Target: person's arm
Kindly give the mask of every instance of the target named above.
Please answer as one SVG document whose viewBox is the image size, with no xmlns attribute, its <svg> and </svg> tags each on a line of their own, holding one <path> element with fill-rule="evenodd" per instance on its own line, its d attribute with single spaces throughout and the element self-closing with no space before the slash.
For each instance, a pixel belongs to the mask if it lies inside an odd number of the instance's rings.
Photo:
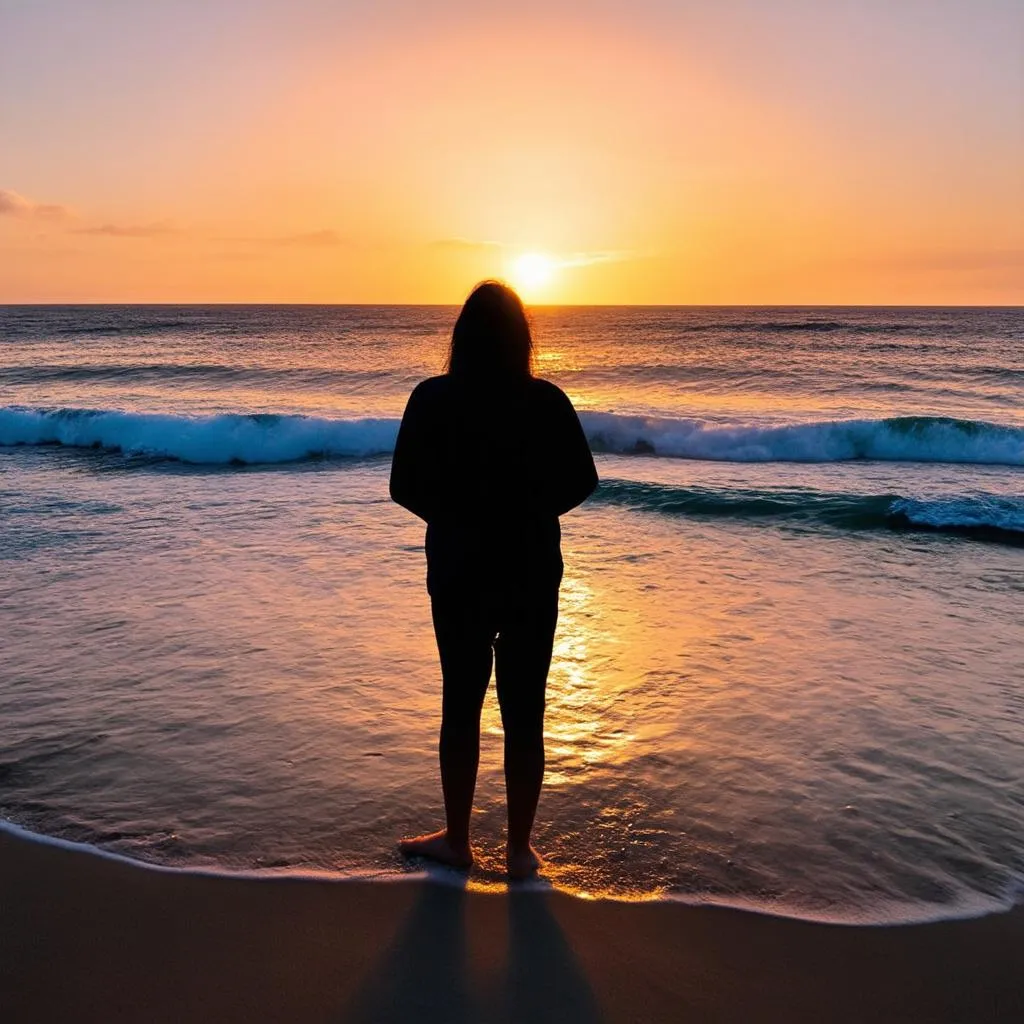
<svg viewBox="0 0 1024 1024">
<path fill-rule="evenodd" d="M 392 462 L 389 489 L 392 500 L 404 507 L 425 521 L 430 520 L 434 502 L 430 477 L 429 438 L 429 419 L 422 382 L 413 391 L 408 401 L 398 432 Z"/>
<path fill-rule="evenodd" d="M 553 460 L 550 466 L 551 475 L 549 492 L 554 514 L 560 516 L 579 505 L 594 492 L 599 481 L 591 450 L 578 416 L 568 397 L 559 388 L 554 388 L 552 398 L 554 409 L 554 429 Z"/>
</svg>

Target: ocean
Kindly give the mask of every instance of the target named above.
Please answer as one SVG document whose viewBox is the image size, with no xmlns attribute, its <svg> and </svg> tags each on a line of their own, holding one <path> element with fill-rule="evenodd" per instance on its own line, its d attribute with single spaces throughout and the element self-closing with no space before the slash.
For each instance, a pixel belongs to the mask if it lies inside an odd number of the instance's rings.
<svg viewBox="0 0 1024 1024">
<path fill-rule="evenodd" d="M 1010 308 L 540 307 L 531 310 L 542 375 L 562 386 L 577 406 L 603 481 L 593 498 L 563 519 L 564 578 L 547 713 L 548 768 L 535 837 L 551 884 L 585 896 L 717 903 L 815 919 L 884 923 L 971 915 L 1007 908 L 1024 892 L 1024 310 Z M 405 873 L 394 840 L 442 824 L 436 757 L 440 679 L 424 582 L 423 525 L 388 499 L 389 456 L 407 394 L 418 380 L 441 371 L 454 307 L 235 306 L 7 306 L 0 321 L 0 819 L 26 829 L 159 864 L 219 870 L 327 872 L 389 880 Z M 492 690 L 487 699 L 474 827 L 482 858 L 474 885 L 500 885 L 504 818 L 500 723 Z"/>
</svg>

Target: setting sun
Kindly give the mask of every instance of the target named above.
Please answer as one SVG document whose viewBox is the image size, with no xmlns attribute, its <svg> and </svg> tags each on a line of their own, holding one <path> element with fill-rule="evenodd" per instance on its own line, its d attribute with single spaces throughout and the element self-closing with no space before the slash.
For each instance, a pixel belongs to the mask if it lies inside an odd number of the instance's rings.
<svg viewBox="0 0 1024 1024">
<path fill-rule="evenodd" d="M 544 254 L 534 253 L 528 253 L 520 256 L 512 264 L 510 274 L 513 285 L 522 292 L 527 299 L 533 294 L 541 290 L 550 283 L 555 273 L 556 265 L 552 259 Z"/>
</svg>

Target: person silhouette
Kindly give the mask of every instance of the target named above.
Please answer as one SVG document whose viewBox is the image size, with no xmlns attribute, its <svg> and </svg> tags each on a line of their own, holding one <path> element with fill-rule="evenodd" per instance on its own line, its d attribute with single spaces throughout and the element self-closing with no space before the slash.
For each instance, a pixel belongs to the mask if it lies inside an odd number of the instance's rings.
<svg viewBox="0 0 1024 1024">
<path fill-rule="evenodd" d="M 452 332 L 446 373 L 420 382 L 410 395 L 398 433 L 390 475 L 390 497 L 426 522 L 427 585 L 442 674 L 442 719 L 438 751 L 447 826 L 440 831 L 399 841 L 400 852 L 467 869 L 472 866 L 470 819 L 478 766 L 481 710 L 493 666 L 504 734 L 504 763 L 508 817 L 507 866 L 510 878 L 522 879 L 536 872 L 541 861 L 529 843 L 545 770 L 543 727 L 546 682 L 551 660 L 562 571 L 559 517 L 584 501 L 596 488 L 599 477 L 575 408 L 560 387 L 533 374 L 533 338 L 521 300 L 511 288 L 494 280 L 477 285 L 463 306 Z"/>
</svg>

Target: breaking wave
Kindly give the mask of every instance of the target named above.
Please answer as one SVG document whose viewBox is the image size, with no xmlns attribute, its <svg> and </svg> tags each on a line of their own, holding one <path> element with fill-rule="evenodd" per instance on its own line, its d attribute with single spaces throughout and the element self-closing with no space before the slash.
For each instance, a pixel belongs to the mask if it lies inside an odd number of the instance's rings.
<svg viewBox="0 0 1024 1024">
<path fill-rule="evenodd" d="M 276 414 L 226 414 L 206 416 L 136 413 L 111 410 L 64 409 L 57 410 L 5 407 L 0 410 L 0 445 L 34 445 L 51 444 L 122 451 L 127 454 L 155 456 L 203 465 L 281 463 L 316 457 L 364 457 L 393 451 L 399 421 L 385 418 L 347 420 Z"/>
<path fill-rule="evenodd" d="M 725 425 L 692 418 L 660 419 L 583 411 L 581 421 L 594 451 L 732 462 L 827 462 L 857 460 L 1024 465 L 1024 428 L 940 417 L 914 417 L 816 422 L 770 426 L 751 424 Z M 316 457 L 363 457 L 392 452 L 399 421 L 393 418 L 338 419 L 296 415 L 234 413 L 200 416 L 85 409 L 58 409 L 0 406 L 0 445 L 57 445 L 105 449 L 201 464 L 240 464 L 280 463 Z"/>
<path fill-rule="evenodd" d="M 600 413 L 583 413 L 581 417 L 593 449 L 602 451 L 657 455 L 706 460 L 746 462 L 827 462 L 864 460 L 1024 465 L 1024 428 L 942 417 L 919 416 L 801 423 L 782 425 L 721 425 L 697 419 L 655 419 Z"/>
<path fill-rule="evenodd" d="M 759 519 L 864 530 L 883 529 L 949 532 L 1024 546 L 1024 499 L 992 495 L 953 496 L 932 498 L 912 498 L 894 494 L 866 495 L 823 492 L 809 489 L 718 489 L 693 486 L 685 487 L 606 478 L 591 500 L 658 514 L 700 517 L 725 517 L 750 520 Z"/>
</svg>

